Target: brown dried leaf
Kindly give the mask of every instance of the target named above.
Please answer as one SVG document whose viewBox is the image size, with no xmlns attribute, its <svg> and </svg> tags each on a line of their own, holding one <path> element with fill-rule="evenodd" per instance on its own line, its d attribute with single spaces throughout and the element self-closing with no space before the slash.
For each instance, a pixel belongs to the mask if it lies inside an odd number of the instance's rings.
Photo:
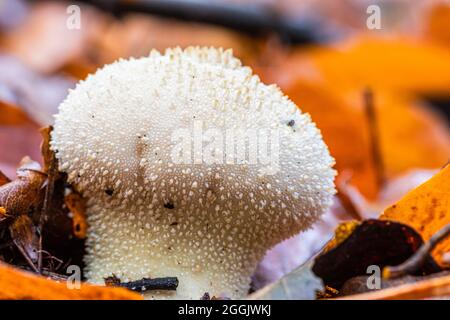
<svg viewBox="0 0 450 320">
<path fill-rule="evenodd" d="M 376 265 L 381 268 L 391 265 L 397 265 L 403 262 L 413 254 L 423 244 L 423 240 L 415 230 L 405 225 L 394 222 L 378 220 L 366 220 L 359 225 L 349 236 L 336 247 L 317 257 L 312 270 L 317 275 L 322 278 L 325 284 L 339 290 L 343 284 L 350 278 L 360 275 L 365 275 L 367 271 L 367 267 L 371 265 Z M 434 260 L 429 255 L 428 258 L 422 267 L 420 271 L 426 274 L 441 271 L 441 270 Z"/>
<path fill-rule="evenodd" d="M 43 172 L 37 171 L 41 168 L 39 164 L 26 157 L 17 171 L 18 178 L 0 187 L 0 207 L 5 208 L 7 216 L 17 217 L 22 214 L 33 214 L 40 210 L 42 206 L 42 201 L 45 191 L 45 184 L 47 177 Z"/>
<path fill-rule="evenodd" d="M 14 221 L 9 227 L 11 237 L 14 243 L 21 253 L 25 256 L 27 260 L 31 261 L 33 264 L 37 262 L 38 258 L 39 244 L 39 239 L 36 228 L 31 219 L 31 218 L 24 214 L 22 214 L 14 220 Z"/>
</svg>

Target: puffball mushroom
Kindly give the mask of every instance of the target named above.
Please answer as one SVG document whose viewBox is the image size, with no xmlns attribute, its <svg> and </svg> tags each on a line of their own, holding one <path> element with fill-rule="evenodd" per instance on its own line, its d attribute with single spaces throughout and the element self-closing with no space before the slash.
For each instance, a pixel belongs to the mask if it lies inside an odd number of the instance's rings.
<svg viewBox="0 0 450 320">
<path fill-rule="evenodd" d="M 118 61 L 104 67 L 77 85 L 59 107 L 50 144 L 59 162 L 60 170 L 67 173 L 68 180 L 87 200 L 88 231 L 85 275 L 93 283 L 103 284 L 105 278 L 114 275 L 124 282 L 148 278 L 174 276 L 180 280 L 176 292 L 150 291 L 144 294 L 146 298 L 200 299 L 206 291 L 212 296 L 245 297 L 256 265 L 268 249 L 282 240 L 310 227 L 330 205 L 334 192 L 334 162 L 318 130 L 308 114 L 304 114 L 274 85 L 265 85 L 228 50 L 192 47 L 185 49 L 169 49 L 163 54 L 153 50 L 148 57 Z M 258 140 L 268 129 L 278 138 L 269 144 L 276 152 L 276 161 L 249 161 L 247 157 L 231 162 L 235 148 L 229 148 L 230 142 L 239 143 L 236 132 L 243 128 L 257 130 Z M 173 156 L 181 146 L 186 157 L 181 161 Z M 205 150 L 213 151 L 213 162 L 201 157 Z M 188 134 L 200 126 L 203 135 Z"/>
</svg>

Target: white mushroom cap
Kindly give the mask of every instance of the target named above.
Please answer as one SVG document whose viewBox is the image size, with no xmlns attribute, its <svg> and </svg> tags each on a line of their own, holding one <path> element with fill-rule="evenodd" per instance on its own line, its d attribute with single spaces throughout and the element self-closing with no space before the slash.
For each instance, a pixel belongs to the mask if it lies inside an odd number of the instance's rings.
<svg viewBox="0 0 450 320">
<path fill-rule="evenodd" d="M 77 85 L 60 106 L 52 134 L 51 144 L 59 161 L 60 170 L 68 173 L 68 179 L 88 200 L 88 233 L 86 263 L 86 276 L 91 282 L 104 284 L 104 278 L 114 275 L 126 282 L 145 278 L 175 276 L 180 280 L 177 292 L 147 292 L 145 298 L 179 298 L 198 299 L 207 291 L 211 296 L 226 295 L 232 298 L 245 298 L 256 265 L 267 250 L 275 244 L 311 226 L 330 205 L 334 192 L 334 162 L 318 130 L 308 114 L 303 114 L 277 87 L 264 84 L 227 51 L 211 48 L 168 49 L 164 55 L 154 51 L 148 57 L 118 61 L 99 70 Z M 200 125 L 203 133 L 200 138 L 224 137 L 223 141 L 242 141 L 236 133 L 243 129 L 257 130 L 258 139 L 269 131 L 277 137 L 278 145 L 273 139 L 269 146 L 276 152 L 277 161 L 250 161 L 252 149 L 243 161 L 233 161 L 233 150 L 225 142 L 201 149 L 204 155 L 207 149 L 217 156 L 215 164 L 201 158 L 197 147 L 209 145 L 194 135 Z M 187 154 L 190 161 L 180 162 L 174 155 L 180 146 L 194 149 Z"/>
</svg>

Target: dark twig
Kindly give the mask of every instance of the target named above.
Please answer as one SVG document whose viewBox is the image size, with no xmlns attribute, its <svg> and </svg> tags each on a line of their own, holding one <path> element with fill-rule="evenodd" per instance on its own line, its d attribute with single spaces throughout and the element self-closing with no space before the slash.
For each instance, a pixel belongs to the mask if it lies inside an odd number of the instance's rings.
<svg viewBox="0 0 450 320">
<path fill-rule="evenodd" d="M 121 282 L 117 277 L 113 276 L 105 279 L 105 284 L 108 286 L 113 286 L 122 287 L 134 291 L 141 292 L 145 292 L 149 290 L 176 290 L 178 286 L 178 277 L 149 278 L 144 278 L 140 280 L 128 282 Z"/>
<path fill-rule="evenodd" d="M 43 206 L 41 212 L 40 212 L 38 228 L 39 234 L 39 240 L 38 263 L 38 269 L 40 274 L 42 267 L 42 238 L 44 225 L 46 221 L 50 208 L 51 200 L 53 196 L 54 190 L 55 181 L 57 177 L 58 173 L 56 158 L 55 160 L 50 162 L 47 174 L 47 182 L 44 199 Z"/>
<path fill-rule="evenodd" d="M 28 264 L 33 270 L 34 272 L 39 273 L 40 273 L 39 269 L 37 268 L 27 253 L 21 245 L 17 242 L 13 240 L 13 242 L 25 260 Z"/>
<path fill-rule="evenodd" d="M 387 278 L 397 278 L 406 275 L 413 274 L 418 271 L 421 266 L 422 266 L 433 249 L 443 240 L 450 235 L 450 223 L 444 227 L 437 232 L 430 238 L 428 242 L 424 243 L 411 257 L 401 264 L 397 266 L 392 266 L 386 267 L 383 271 L 384 276 Z"/>
<path fill-rule="evenodd" d="M 182 20 L 209 23 L 226 27 L 250 34 L 252 36 L 273 33 L 279 34 L 281 38 L 291 43 L 313 43 L 325 40 L 336 36 L 330 32 L 326 31 L 322 28 L 317 28 L 320 22 L 318 17 L 304 16 L 299 19 L 290 18 L 289 16 L 278 13 L 276 8 L 265 5 L 254 5 L 250 4 L 244 5 L 238 5 L 221 1 L 194 1 L 172 0 L 144 0 L 134 1 L 112 0 L 82 0 L 82 1 L 114 13 L 118 16 L 133 12 L 145 13 L 179 19 Z"/>
<path fill-rule="evenodd" d="M 364 92 L 364 106 L 366 114 L 368 121 L 370 141 L 371 153 L 373 161 L 375 168 L 377 186 L 380 188 L 384 185 L 385 181 L 385 171 L 384 164 L 381 151 L 380 138 L 377 118 L 374 101 L 374 95 L 371 89 L 367 88 Z"/>
</svg>

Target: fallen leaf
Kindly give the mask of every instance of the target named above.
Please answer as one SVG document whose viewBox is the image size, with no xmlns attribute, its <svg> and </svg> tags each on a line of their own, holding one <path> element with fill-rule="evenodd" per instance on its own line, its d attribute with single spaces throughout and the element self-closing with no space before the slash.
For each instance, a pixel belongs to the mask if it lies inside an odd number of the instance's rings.
<svg viewBox="0 0 450 320">
<path fill-rule="evenodd" d="M 440 229 L 450 222 L 450 165 L 447 165 L 437 174 L 429 180 L 407 194 L 399 201 L 385 210 L 380 219 L 396 221 L 406 224 L 417 230 L 424 240 L 426 241 Z M 450 238 L 441 242 L 433 251 L 433 256 L 438 262 L 442 262 L 442 255 L 446 252 L 450 251 Z"/>
<path fill-rule="evenodd" d="M 363 221 L 345 240 L 335 247 L 318 256 L 315 261 L 312 271 L 323 280 L 324 284 L 339 290 L 344 283 L 349 279 L 359 275 L 367 275 L 367 266 L 376 265 L 381 269 L 386 266 L 400 264 L 412 255 L 423 243 L 421 237 L 415 230 L 405 225 L 395 222 L 376 220 L 371 220 Z M 430 256 L 420 271 L 427 274 L 441 270 Z"/>
<path fill-rule="evenodd" d="M 352 90 L 356 87 L 371 87 L 375 92 L 381 89 L 398 91 L 405 93 L 414 93 L 426 95 L 446 95 L 450 90 L 450 52 L 439 46 L 431 43 L 420 42 L 400 37 L 386 39 L 364 36 L 339 43 L 335 46 L 312 48 L 309 53 L 301 52 L 302 56 L 307 58 L 318 70 L 327 83 L 338 90 L 348 89 Z"/>
<path fill-rule="evenodd" d="M 439 277 L 435 277 L 414 283 L 401 285 L 395 287 L 362 294 L 351 295 L 338 298 L 340 300 L 407 300 L 439 298 L 448 298 L 450 295 L 450 275 Z"/>
<path fill-rule="evenodd" d="M 435 4 L 429 12 L 425 24 L 425 37 L 440 44 L 450 46 L 450 5 L 447 3 L 441 2 L 436 4 Z"/>
<path fill-rule="evenodd" d="M 0 207 L 4 208 L 9 216 L 14 217 L 24 214 L 32 215 L 42 209 L 42 201 L 45 191 L 44 185 L 48 176 L 44 173 L 39 171 L 40 167 L 38 163 L 34 162 L 26 157 L 22 164 L 17 171 L 18 178 L 0 187 Z"/>
<path fill-rule="evenodd" d="M 450 131 L 444 120 L 432 112 L 425 106 L 409 97 L 382 91 L 374 91 L 374 106 L 376 113 L 376 126 L 379 132 L 378 141 L 371 141 L 369 134 L 369 120 L 365 111 L 362 91 L 344 92 L 338 93 L 322 84 L 293 77 L 291 82 L 287 81 L 281 85 L 286 94 L 296 103 L 302 111 L 310 113 L 312 118 L 320 129 L 332 155 L 336 160 L 336 168 L 341 176 L 344 172 L 350 173 L 350 183 L 357 188 L 368 200 L 374 200 L 382 188 L 377 179 L 379 173 L 371 148 L 373 143 L 378 143 L 380 150 L 385 179 L 391 179 L 412 169 L 419 168 L 437 169 L 447 162 L 450 156 Z"/>
<path fill-rule="evenodd" d="M 141 300 L 142 296 L 125 289 L 121 288 L 101 287 L 82 283 L 79 289 L 69 289 L 66 283 L 47 279 L 44 277 L 36 275 L 23 271 L 17 269 L 0 262 L 0 299 L 29 300 L 36 300 L 40 299 L 47 300 L 80 300 L 84 299 L 107 300 L 114 300 L 118 299 L 129 300 Z"/>
<path fill-rule="evenodd" d="M 344 296 L 364 293 L 389 288 L 396 287 L 401 285 L 410 284 L 426 280 L 445 276 L 450 275 L 450 272 L 444 271 L 425 276 L 413 276 L 407 275 L 397 279 L 390 279 L 380 278 L 380 288 L 372 288 L 367 285 L 367 283 L 373 281 L 371 278 L 373 276 L 358 276 L 350 279 L 346 281 L 339 292 L 339 296 Z"/>
<path fill-rule="evenodd" d="M 367 123 L 363 113 L 352 105 L 345 101 L 343 97 L 338 95 L 331 90 L 311 81 L 298 80 L 294 80 L 290 83 L 282 86 L 286 94 L 296 103 L 302 111 L 310 113 L 313 120 L 321 131 L 324 139 L 328 146 L 332 155 L 336 160 L 336 168 L 339 173 L 349 170 L 352 172 L 351 182 L 361 190 L 361 192 L 369 198 L 375 198 L 378 192 L 379 186 L 377 185 L 375 172 L 370 151 L 370 142 L 367 127 Z"/>
<path fill-rule="evenodd" d="M 355 230 L 359 225 L 360 223 L 357 221 L 352 220 L 354 221 L 349 221 L 341 223 L 338 226 L 335 230 L 335 234 L 333 238 L 327 244 L 323 251 L 324 253 L 327 252 L 332 249 L 335 248 L 343 242 L 349 237 L 350 237 Z"/>
<path fill-rule="evenodd" d="M 39 237 L 37 233 L 37 230 L 30 217 L 24 214 L 23 214 L 18 217 L 11 223 L 9 227 L 10 233 L 12 240 L 16 246 L 19 250 L 24 256 L 33 265 L 38 261 L 39 241 Z"/>
</svg>

